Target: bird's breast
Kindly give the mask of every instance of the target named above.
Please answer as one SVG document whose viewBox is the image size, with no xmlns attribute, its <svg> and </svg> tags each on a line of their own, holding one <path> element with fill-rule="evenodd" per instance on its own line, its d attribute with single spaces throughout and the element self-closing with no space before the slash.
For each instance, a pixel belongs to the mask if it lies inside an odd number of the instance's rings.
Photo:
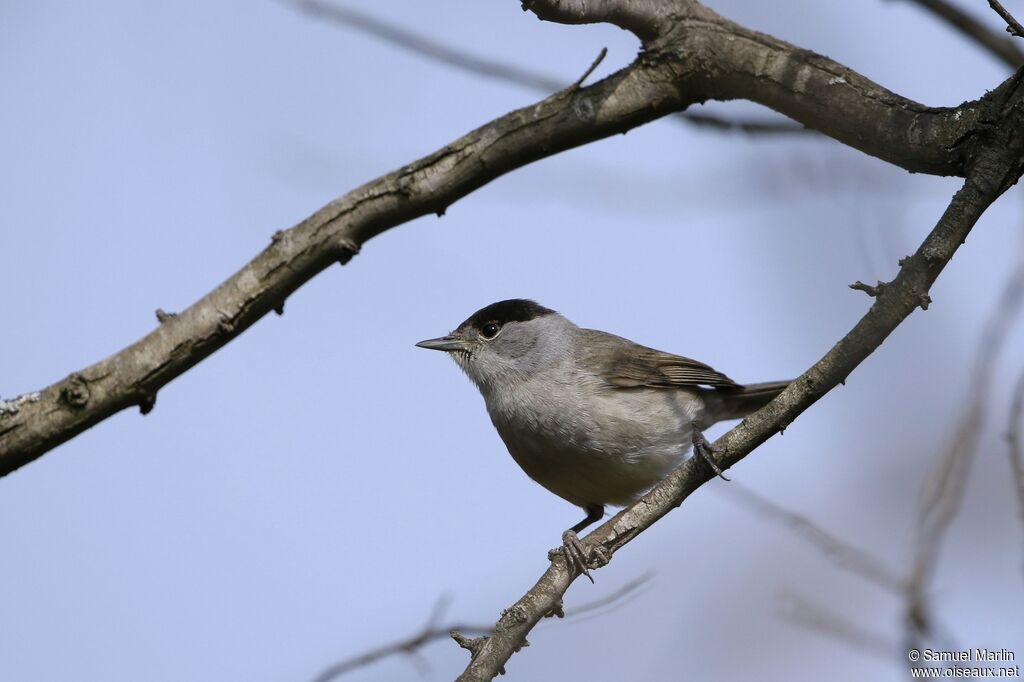
<svg viewBox="0 0 1024 682">
<path fill-rule="evenodd" d="M 626 505 L 655 484 L 683 459 L 690 445 L 692 420 L 701 407 L 699 396 L 682 391 L 651 389 L 614 389 L 579 380 L 570 383 L 544 382 L 527 382 L 499 396 L 485 396 L 490 417 L 513 458 L 530 477 L 552 492 L 577 505 L 607 504 Z"/>
</svg>

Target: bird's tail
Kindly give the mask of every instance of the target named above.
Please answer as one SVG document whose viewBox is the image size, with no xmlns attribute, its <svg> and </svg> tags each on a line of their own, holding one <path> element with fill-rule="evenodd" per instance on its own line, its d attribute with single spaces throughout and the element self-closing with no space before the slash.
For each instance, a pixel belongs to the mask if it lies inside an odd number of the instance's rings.
<svg viewBox="0 0 1024 682">
<path fill-rule="evenodd" d="M 789 381 L 764 382 L 736 387 L 718 388 L 705 391 L 702 396 L 705 403 L 705 413 L 701 429 L 721 421 L 740 419 L 758 410 L 772 400 L 792 382 Z"/>
</svg>

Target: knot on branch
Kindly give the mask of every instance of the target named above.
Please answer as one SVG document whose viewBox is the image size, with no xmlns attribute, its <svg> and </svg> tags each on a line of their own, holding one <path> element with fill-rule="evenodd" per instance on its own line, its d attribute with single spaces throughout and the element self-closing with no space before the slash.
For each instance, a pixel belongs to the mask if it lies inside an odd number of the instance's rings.
<svg viewBox="0 0 1024 682">
<path fill-rule="evenodd" d="M 90 392 L 87 383 L 81 375 L 74 373 L 67 379 L 68 383 L 62 390 L 61 395 L 65 402 L 72 408 L 82 408 L 87 404 L 90 398 Z"/>
<path fill-rule="evenodd" d="M 858 280 L 852 284 L 848 285 L 850 289 L 862 291 L 872 297 L 877 297 L 882 293 L 887 285 L 887 283 L 878 280 L 875 286 L 866 284 Z"/>
<path fill-rule="evenodd" d="M 138 402 L 139 410 L 142 415 L 146 415 L 150 413 L 155 406 L 156 400 L 156 392 L 152 391 L 143 392 Z"/>
<path fill-rule="evenodd" d="M 340 265 L 344 266 L 356 255 L 360 252 L 360 245 L 350 238 L 344 238 L 338 241 L 338 257 L 337 259 Z"/>
<path fill-rule="evenodd" d="M 229 335 L 235 330 L 235 323 L 230 317 L 222 313 L 217 326 L 218 333 L 225 335 Z"/>
<path fill-rule="evenodd" d="M 162 308 L 156 308 L 155 315 L 159 323 L 162 324 L 173 318 L 177 317 L 179 315 L 177 313 L 164 311 Z"/>
<path fill-rule="evenodd" d="M 558 618 L 565 618 L 563 601 L 560 597 L 543 616 L 545 618 L 557 617 Z"/>
</svg>

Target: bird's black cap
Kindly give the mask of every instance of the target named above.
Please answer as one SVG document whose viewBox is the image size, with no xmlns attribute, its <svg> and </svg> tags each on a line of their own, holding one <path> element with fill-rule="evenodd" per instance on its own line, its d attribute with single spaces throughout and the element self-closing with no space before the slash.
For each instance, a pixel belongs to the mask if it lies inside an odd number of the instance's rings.
<svg viewBox="0 0 1024 682">
<path fill-rule="evenodd" d="M 547 315 L 555 314 L 555 311 L 540 305 L 534 301 L 526 299 L 510 299 L 491 304 L 479 310 L 459 326 L 461 327 L 470 326 L 479 329 L 489 322 L 494 322 L 501 325 L 515 321 L 523 322 Z"/>
</svg>

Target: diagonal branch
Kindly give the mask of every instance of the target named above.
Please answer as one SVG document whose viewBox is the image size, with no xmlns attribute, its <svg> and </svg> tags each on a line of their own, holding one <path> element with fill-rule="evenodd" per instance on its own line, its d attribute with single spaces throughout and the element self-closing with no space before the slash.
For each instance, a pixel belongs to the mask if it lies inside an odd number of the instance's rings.
<svg viewBox="0 0 1024 682">
<path fill-rule="evenodd" d="M 815 547 L 839 568 L 856 574 L 876 585 L 899 595 L 903 595 L 907 588 L 906 581 L 876 557 L 863 550 L 846 542 L 827 530 L 811 519 L 782 507 L 752 489 L 733 481 L 727 486 L 717 488 L 755 513 L 759 518 L 772 520 L 789 528 L 807 542 Z"/>
<path fill-rule="evenodd" d="M 491 625 L 453 623 L 446 625 L 440 625 L 441 618 L 449 603 L 449 599 L 443 595 L 435 605 L 427 622 L 421 630 L 410 637 L 372 649 L 334 664 L 322 671 L 312 682 L 329 682 L 357 669 L 370 665 L 385 658 L 402 654 L 411 655 L 426 645 L 438 640 L 453 637 L 453 632 L 481 635 L 489 634 L 492 630 Z M 643 574 L 603 597 L 562 613 L 552 613 L 560 618 L 574 618 L 611 606 L 622 603 L 629 597 L 635 596 L 638 590 L 650 581 L 652 574 L 648 572 Z"/>
<path fill-rule="evenodd" d="M 940 550 L 949 527 L 961 507 L 985 418 L 995 376 L 996 363 L 1016 320 L 1024 308 L 1024 259 L 1019 257 L 982 331 L 974 365 L 971 371 L 971 392 L 955 433 L 926 476 L 920 495 L 913 558 L 907 585 L 906 602 L 906 625 L 909 646 L 926 646 L 924 639 L 934 633 L 928 592 L 937 567 Z"/>
<path fill-rule="evenodd" d="M 913 256 L 906 259 L 896 278 L 878 297 L 868 313 L 829 352 L 789 386 L 781 395 L 716 441 L 717 464 L 724 469 L 736 463 L 769 438 L 790 424 L 797 416 L 842 381 L 885 340 L 888 335 L 921 304 L 922 298 L 985 210 L 1020 174 L 1019 161 L 970 175 L 932 231 Z M 499 619 L 493 635 L 481 644 L 459 681 L 491 680 L 522 645 L 529 630 L 564 593 L 576 576 L 559 554 L 539 581 Z M 691 458 L 640 500 L 589 534 L 583 542 L 589 548 L 601 547 L 609 557 L 686 499 L 691 493 L 715 475 L 699 458 Z"/>
<path fill-rule="evenodd" d="M 1024 39 L 1024 28 L 1016 18 L 997 0 L 988 0 L 990 6 L 1007 24 L 1006 30 L 1010 35 Z"/>
<path fill-rule="evenodd" d="M 1014 77 L 1001 110 L 1004 117 L 994 130 L 1000 133 L 982 140 L 967 178 L 936 225 L 912 257 L 903 258 L 897 277 L 880 291 L 868 313 L 830 351 L 789 386 L 776 399 L 715 441 L 716 463 L 723 469 L 735 464 L 767 439 L 787 426 L 806 409 L 841 382 L 888 337 L 905 318 L 928 300 L 929 289 L 988 206 L 1021 177 L 1024 140 L 1013 132 L 1024 124 L 1024 107 L 1020 78 Z M 524 645 L 527 633 L 562 596 L 577 576 L 560 554 L 540 579 L 516 604 L 504 611 L 491 636 L 478 643 L 460 681 L 489 680 L 502 671 L 509 658 Z M 674 508 L 714 474 L 699 458 L 691 458 L 640 500 L 599 527 L 583 541 L 589 550 L 609 557 Z"/>
<path fill-rule="evenodd" d="M 404 50 L 467 73 L 520 86 L 544 95 L 564 89 L 569 84 L 548 75 L 496 60 L 458 48 L 454 48 L 423 33 L 418 33 L 383 20 L 357 9 L 322 0 L 281 0 L 286 4 L 315 17 L 357 30 Z M 730 119 L 704 114 L 680 112 L 671 117 L 692 125 L 722 132 L 739 132 L 753 135 L 800 134 L 814 131 L 789 121 Z"/>
<path fill-rule="evenodd" d="M 803 627 L 818 635 L 827 635 L 856 649 L 891 662 L 897 653 L 894 646 L 887 637 L 868 630 L 847 620 L 817 603 L 793 593 L 785 593 L 780 596 L 778 607 L 778 613 L 781 618 Z"/>
<path fill-rule="evenodd" d="M 285 298 L 333 262 L 347 263 L 366 241 L 390 228 L 429 213 L 442 214 L 449 205 L 505 173 L 547 156 L 619 133 L 710 98 L 729 99 L 744 98 L 764 104 L 849 145 L 915 172 L 962 175 L 975 148 L 974 137 L 1002 130 L 1003 107 L 1017 87 L 1013 77 L 980 99 L 952 108 L 929 108 L 898 96 L 832 60 L 731 23 L 695 2 L 630 2 L 629 22 L 641 20 L 657 5 L 664 9 L 664 23 L 637 62 L 588 87 L 564 90 L 540 102 L 502 116 L 424 158 L 369 183 L 332 202 L 295 227 L 275 234 L 271 244 L 225 282 L 177 315 L 163 314 L 156 330 L 120 352 L 0 410 L 0 476 L 10 472 L 119 411 L 135 404 L 145 413 L 154 407 L 158 390 L 239 335 L 271 310 L 282 312 Z"/>
<path fill-rule="evenodd" d="M 994 32 L 990 27 L 947 0 L 908 0 L 928 10 L 954 28 L 977 43 L 1012 69 L 1016 69 L 1024 64 L 1024 53 L 1011 38 Z"/>
</svg>

